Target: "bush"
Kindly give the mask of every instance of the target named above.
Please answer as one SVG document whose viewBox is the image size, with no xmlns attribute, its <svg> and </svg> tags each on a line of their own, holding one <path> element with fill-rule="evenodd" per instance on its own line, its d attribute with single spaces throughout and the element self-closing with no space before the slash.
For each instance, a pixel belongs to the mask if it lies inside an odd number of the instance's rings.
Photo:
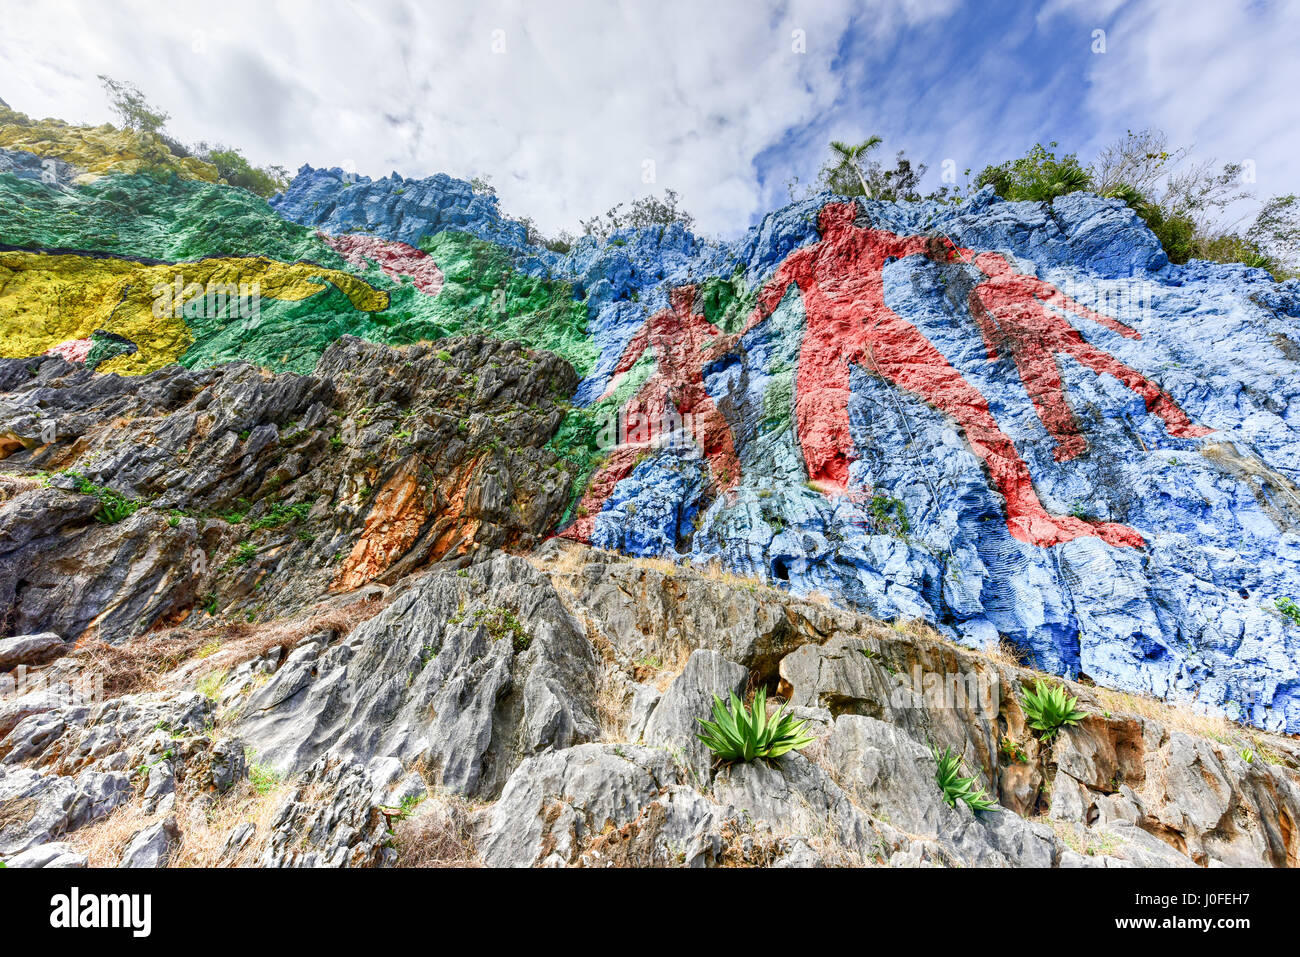
<svg viewBox="0 0 1300 957">
<path fill-rule="evenodd" d="M 140 89 L 133 84 L 115 80 L 101 73 L 98 77 L 109 98 L 112 109 L 117 114 L 125 129 L 145 133 L 157 133 L 162 130 L 170 116 L 168 113 L 149 103 Z"/>
<path fill-rule="evenodd" d="M 941 753 L 933 745 L 931 749 L 937 764 L 936 781 L 943 792 L 945 803 L 955 808 L 957 800 L 962 800 L 974 811 L 986 811 L 998 809 L 998 805 L 988 797 L 983 788 L 974 784 L 975 780 L 973 776 L 965 777 L 961 776 L 962 764 L 960 757 L 947 748 Z"/>
<path fill-rule="evenodd" d="M 760 688 L 755 697 L 752 711 L 747 709 L 733 691 L 730 697 L 730 707 L 725 709 L 720 697 L 714 696 L 713 721 L 698 719 L 706 732 L 696 736 L 723 762 L 743 761 L 748 762 L 758 759 L 773 759 L 793 750 L 797 750 L 812 742 L 814 738 L 805 734 L 806 723 L 784 713 L 784 704 L 770 719 L 766 713 L 766 689 Z"/>
<path fill-rule="evenodd" d="M 651 195 L 639 198 L 628 204 L 619 203 L 602 215 L 587 221 L 579 221 L 585 234 L 605 239 L 617 230 L 625 228 L 646 228 L 656 226 L 665 226 L 678 223 L 688 230 L 694 225 L 694 216 L 678 206 L 679 197 L 676 191 L 666 188 L 663 200 Z"/>
<path fill-rule="evenodd" d="M 1044 741 L 1050 741 L 1062 727 L 1074 725 L 1088 716 L 1087 712 L 1077 709 L 1077 697 L 1067 696 L 1064 685 L 1051 685 L 1041 680 L 1036 680 L 1034 689 L 1024 688 L 1024 696 L 1021 703 L 1029 726 L 1040 732 Z"/>
<path fill-rule="evenodd" d="M 267 198 L 288 187 L 288 177 L 286 171 L 276 166 L 257 168 L 251 165 L 238 149 L 221 146 L 210 148 L 200 143 L 196 148 L 201 159 L 213 165 L 223 181 L 229 185 L 245 189 L 259 196 Z"/>
<path fill-rule="evenodd" d="M 133 515 L 140 507 L 142 503 L 125 497 L 104 486 L 94 484 L 79 473 L 71 471 L 67 473 L 76 482 L 76 489 L 80 494 L 91 495 L 99 500 L 101 506 L 94 516 L 95 520 L 103 524 L 115 524 Z"/>
<path fill-rule="evenodd" d="M 1286 597 L 1275 598 L 1275 605 L 1281 614 L 1288 618 L 1296 625 L 1300 625 L 1300 605 L 1290 598 Z"/>
<path fill-rule="evenodd" d="M 1050 202 L 1059 196 L 1092 188 L 1092 181 L 1087 170 L 1082 167 L 1074 153 L 1058 158 L 1053 151 L 1058 143 L 1052 142 L 1046 147 L 1038 143 L 1022 158 L 987 167 L 978 174 L 974 183 L 975 190 L 990 184 L 1001 198 L 1012 201 Z"/>
</svg>

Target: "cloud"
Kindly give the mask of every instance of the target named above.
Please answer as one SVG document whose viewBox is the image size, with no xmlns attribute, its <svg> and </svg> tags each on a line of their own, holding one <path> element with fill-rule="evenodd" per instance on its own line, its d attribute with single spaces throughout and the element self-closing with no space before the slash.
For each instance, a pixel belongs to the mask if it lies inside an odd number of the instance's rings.
<svg viewBox="0 0 1300 957">
<path fill-rule="evenodd" d="M 1172 143 L 1194 145 L 1195 158 L 1252 163 L 1257 176 L 1256 189 L 1261 197 L 1300 190 L 1300 59 L 1295 54 L 1300 37 L 1300 5 L 1237 0 L 1190 5 L 1180 0 L 1151 0 L 1121 9 L 1107 32 L 1107 53 L 1093 57 L 1088 74 L 1087 106 L 1099 140 L 1117 139 L 1127 129 L 1153 125 L 1166 130 Z"/>
<path fill-rule="evenodd" d="M 933 185 L 946 158 L 962 169 L 1019 155 L 1035 141 L 1055 139 L 1085 156 L 1131 126 L 1163 125 L 1175 141 L 1195 140 L 1201 154 L 1256 159 L 1262 192 L 1298 181 L 1297 62 L 1292 50 L 1300 7 L 1228 1 L 1189 8 L 1176 0 L 1095 5 L 1053 0 L 1034 15 L 1010 0 L 959 5 L 953 0 L 815 0 L 498 3 L 443 5 L 389 2 L 226 0 L 217 19 L 207 5 L 133 2 L 108 7 L 93 0 L 27 0 L 0 21 L 0 95 L 23 112 L 97 123 L 112 119 L 95 74 L 134 81 L 174 116 L 168 127 L 180 139 L 236 144 L 256 163 L 346 165 L 370 175 L 491 175 L 508 213 L 531 216 L 549 233 L 639 194 L 674 187 L 703 230 L 732 236 L 785 197 L 785 180 L 814 176 L 828 139 L 884 134 L 886 155 L 900 148 L 930 165 Z M 1091 29 L 1109 31 L 1105 55 L 1090 52 Z"/>
<path fill-rule="evenodd" d="M 490 174 L 508 210 L 532 215 L 544 228 L 575 227 L 578 220 L 641 193 L 676 187 L 705 230 L 733 233 L 757 213 L 761 199 L 751 163 L 758 151 L 833 102 L 839 86 L 830 64 L 853 7 L 852 3 L 646 3 L 474 4 L 441 10 L 426 4 L 284 3 L 231 0 L 216 20 L 200 5 L 130 3 L 111 16 L 97 3 L 39 1 L 6 16 L 0 46 L 0 82 L 16 109 L 95 123 L 111 119 L 94 75 L 100 72 L 135 82 L 174 116 L 168 128 L 180 138 L 238 144 L 256 163 L 350 165 L 369 175 Z M 876 34 L 905 28 L 945 6 L 912 2 L 875 4 Z M 794 30 L 802 30 L 807 53 L 794 52 Z"/>
</svg>

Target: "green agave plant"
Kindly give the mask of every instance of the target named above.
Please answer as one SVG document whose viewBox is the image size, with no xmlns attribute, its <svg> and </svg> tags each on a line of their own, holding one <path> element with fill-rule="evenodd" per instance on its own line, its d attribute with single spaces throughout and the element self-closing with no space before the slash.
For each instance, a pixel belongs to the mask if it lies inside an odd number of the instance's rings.
<svg viewBox="0 0 1300 957">
<path fill-rule="evenodd" d="M 94 516 L 97 521 L 104 524 L 114 524 L 121 521 L 135 513 L 139 507 L 139 503 L 113 496 L 103 498 L 101 506 Z"/>
<path fill-rule="evenodd" d="M 726 708 L 718 696 L 714 695 L 713 722 L 697 718 L 705 731 L 696 736 L 723 762 L 741 761 L 748 762 L 759 758 L 770 759 L 801 748 L 812 742 L 814 738 L 805 734 L 806 723 L 784 713 L 784 705 L 769 718 L 766 714 L 766 689 L 760 688 L 755 697 L 752 711 L 746 708 L 733 691 L 730 697 L 730 705 Z"/>
<path fill-rule="evenodd" d="M 1067 696 L 1064 685 L 1052 685 L 1039 679 L 1035 683 L 1035 687 L 1032 691 L 1027 687 L 1023 688 L 1022 707 L 1030 727 L 1040 732 L 1044 741 L 1050 741 L 1061 727 L 1077 724 L 1082 719 L 1088 717 L 1088 712 L 1077 709 L 1077 697 Z"/>
<path fill-rule="evenodd" d="M 983 788 L 975 785 L 974 776 L 966 777 L 961 776 L 962 766 L 960 757 L 947 748 L 941 753 L 932 744 L 931 749 L 938 766 L 936 776 L 937 782 L 943 792 L 945 803 L 955 808 L 957 800 L 962 800 L 974 811 L 988 811 L 998 809 L 996 802 L 990 800 Z"/>
</svg>

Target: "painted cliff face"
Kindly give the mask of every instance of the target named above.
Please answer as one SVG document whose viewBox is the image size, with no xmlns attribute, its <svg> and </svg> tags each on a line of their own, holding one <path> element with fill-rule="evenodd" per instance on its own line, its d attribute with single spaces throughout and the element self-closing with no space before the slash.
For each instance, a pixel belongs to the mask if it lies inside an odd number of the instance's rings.
<svg viewBox="0 0 1300 957">
<path fill-rule="evenodd" d="M 971 256 L 932 235 L 905 236 L 855 225 L 856 205 L 833 202 L 820 212 L 821 240 L 790 255 L 763 288 L 745 331 L 763 322 L 792 287 L 802 298 L 805 318 L 797 364 L 793 423 L 809 484 L 834 497 L 849 492 L 849 463 L 858 457 L 849 424 L 850 379 L 855 366 L 916 397 L 948 417 L 959 430 L 1006 502 L 1008 528 L 1018 540 L 1049 547 L 1082 536 L 1095 536 L 1117 547 L 1141 547 L 1142 535 L 1120 524 L 1049 514 L 1038 499 L 1028 466 L 990 412 L 988 402 L 920 331 L 884 303 L 884 264 L 912 255 L 924 255 L 943 264 Z M 970 292 L 969 307 L 988 343 L 990 361 L 997 361 L 999 345 L 1007 348 L 1043 422 L 1058 443 L 1057 461 L 1071 459 L 1086 448 L 1086 439 L 1066 400 L 1056 357 L 1069 355 L 1101 374 L 1112 374 L 1144 398 L 1150 411 L 1165 420 L 1172 436 L 1200 437 L 1211 430 L 1193 425 L 1167 392 L 1086 340 L 1048 306 L 1067 309 L 1136 339 L 1134 330 L 1069 298 L 1048 283 L 1016 273 L 1003 257 L 988 252 L 973 259 L 987 277 Z M 616 378 L 628 372 L 649 347 L 654 349 L 656 369 L 630 403 L 634 415 L 650 422 L 649 436 L 671 432 L 660 426 L 670 411 L 701 430 L 694 434 L 717 490 L 730 491 L 738 475 L 729 424 L 703 388 L 702 371 L 737 341 L 692 310 L 693 286 L 671 291 L 672 307 L 648 319 L 633 337 L 613 371 Z M 590 485 L 567 536 L 590 542 L 594 516 L 653 443 L 650 439 L 622 435 Z"/>
<path fill-rule="evenodd" d="M 54 183 L 1 174 L 7 292 L 5 346 L 25 355 L 51 351 L 109 372 L 138 373 L 174 360 L 195 367 L 242 359 L 279 371 L 311 372 L 328 345 L 344 335 L 395 345 L 479 334 L 562 355 L 581 380 L 549 445 L 580 474 L 559 533 L 629 553 L 717 563 L 806 593 L 821 591 L 885 619 L 920 618 L 973 647 L 1008 639 L 1038 666 L 1134 691 L 1205 703 L 1266 726 L 1300 730 L 1300 629 L 1276 610 L 1279 598 L 1300 599 L 1300 335 L 1300 290 L 1242 266 L 1169 265 L 1153 236 L 1122 204 L 1077 193 L 1045 205 L 1003 203 L 985 191 L 958 205 L 849 203 L 825 196 L 777 210 L 735 242 L 702 241 L 675 224 L 580 240 L 565 254 L 529 245 L 525 228 L 500 216 L 493 199 L 450 177 L 370 179 L 307 167 L 268 205 L 247 193 L 184 175 L 163 182 L 118 170 L 90 178 L 71 172 Z M 148 293 L 185 264 L 212 281 L 261 279 L 264 298 L 257 321 L 216 322 L 201 314 L 155 318 Z M 394 542 L 376 532 L 342 577 L 355 585 L 383 565 Z M 413 497 L 405 476 L 377 476 Z"/>
</svg>

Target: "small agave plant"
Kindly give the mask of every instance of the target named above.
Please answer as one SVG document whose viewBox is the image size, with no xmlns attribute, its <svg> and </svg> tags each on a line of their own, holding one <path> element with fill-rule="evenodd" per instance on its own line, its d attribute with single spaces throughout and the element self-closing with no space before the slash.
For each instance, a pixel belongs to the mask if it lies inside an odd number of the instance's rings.
<svg viewBox="0 0 1300 957">
<path fill-rule="evenodd" d="M 1030 727 L 1040 732 L 1044 742 L 1050 742 L 1061 727 L 1075 725 L 1090 714 L 1077 708 L 1077 697 L 1068 696 L 1063 685 L 1052 685 L 1039 679 L 1035 683 L 1035 688 L 1031 691 L 1027 686 L 1023 690 L 1022 707 Z"/>
<path fill-rule="evenodd" d="M 698 719 L 705 731 L 697 736 L 722 762 L 749 762 L 758 759 L 773 759 L 790 751 L 797 750 L 812 742 L 814 738 L 805 734 L 806 723 L 784 713 L 784 705 L 769 718 L 766 714 L 767 690 L 760 687 L 755 697 L 752 711 L 746 708 L 733 691 L 730 697 L 730 705 L 726 708 L 718 695 L 714 696 L 713 721 Z"/>
<path fill-rule="evenodd" d="M 990 800 L 982 786 L 975 785 L 975 778 L 961 776 L 962 764 L 960 756 L 945 748 L 941 754 L 932 744 L 931 749 L 937 765 L 936 781 L 943 792 L 945 802 L 950 806 L 955 807 L 958 800 L 962 800 L 974 811 L 989 811 L 998 809 L 996 802 Z"/>
</svg>

